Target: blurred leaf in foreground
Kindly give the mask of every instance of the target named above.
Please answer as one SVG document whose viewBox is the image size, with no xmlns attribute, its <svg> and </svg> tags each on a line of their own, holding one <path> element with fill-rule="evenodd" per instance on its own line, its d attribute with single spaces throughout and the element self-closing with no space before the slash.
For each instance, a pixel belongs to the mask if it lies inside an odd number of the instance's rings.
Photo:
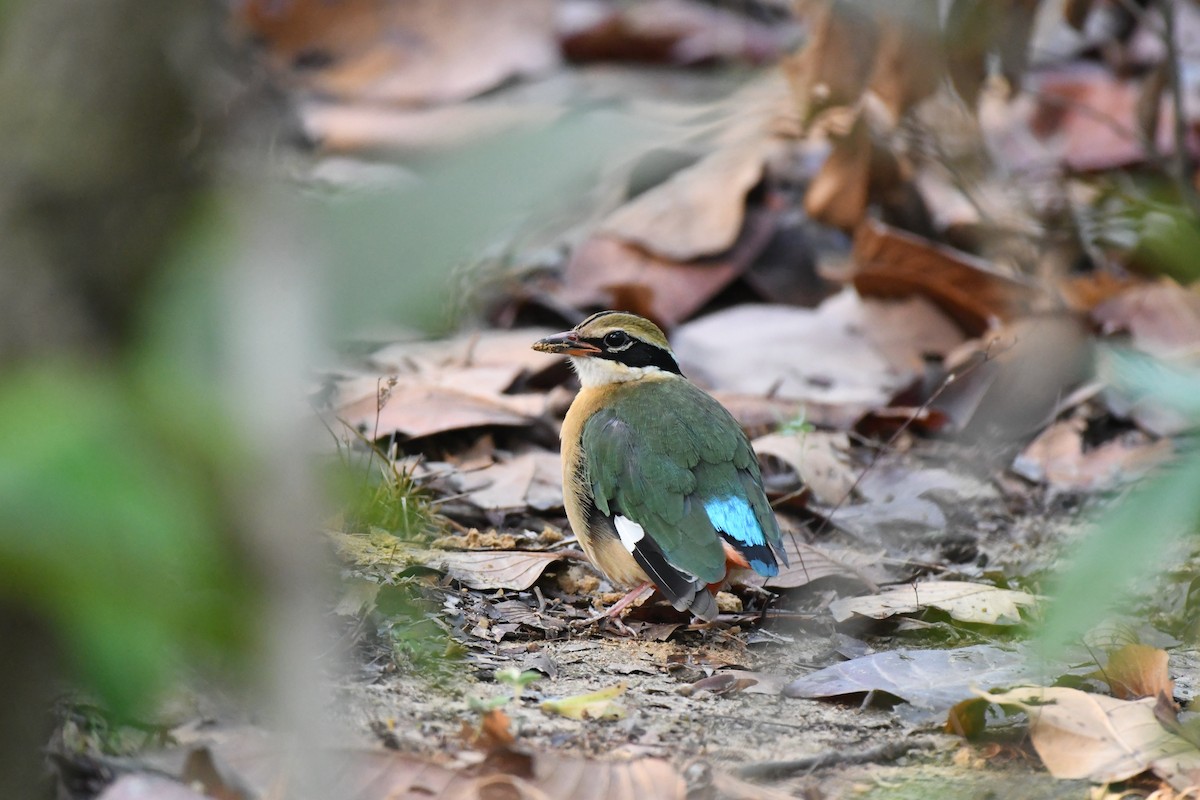
<svg viewBox="0 0 1200 800">
<path fill-rule="evenodd" d="M 53 619 L 72 658 L 89 683 L 120 713 L 142 709 L 173 670 L 193 662 L 201 654 L 224 653 L 247 640 L 252 613 L 243 574 L 235 567 L 230 543 L 214 533 L 225 529 L 219 516 L 213 465 L 232 454 L 215 443 L 220 438 L 185 409 L 163 406 L 166 393 L 138 382 L 92 371 L 75 362 L 51 362 L 10 374 L 0 390 L 0 585 L 4 594 Z"/>
<path fill-rule="evenodd" d="M 1044 650 L 1054 653 L 1096 624 L 1124 598 L 1134 582 L 1147 576 L 1170 553 L 1171 545 L 1200 528 L 1200 452 L 1193 447 L 1184 449 L 1180 458 L 1149 479 L 1111 508 L 1071 556 L 1070 564 L 1052 591 L 1054 598 L 1047 608 L 1041 641 Z M 1141 398 L 1196 421 L 1200 419 L 1200 373 L 1130 351 L 1110 348 L 1100 352 L 1101 375 L 1118 391 L 1134 392 Z"/>
</svg>

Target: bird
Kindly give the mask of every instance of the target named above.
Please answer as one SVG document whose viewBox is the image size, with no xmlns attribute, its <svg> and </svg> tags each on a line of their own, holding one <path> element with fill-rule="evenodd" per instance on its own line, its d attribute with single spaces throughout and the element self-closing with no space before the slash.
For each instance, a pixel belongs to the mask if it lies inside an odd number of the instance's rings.
<svg viewBox="0 0 1200 800">
<path fill-rule="evenodd" d="M 759 465 L 747 435 L 726 408 L 684 376 L 662 330 L 649 320 L 632 313 L 611 310 L 592 314 L 571 330 L 534 341 L 533 350 L 568 356 L 581 385 L 564 419 L 561 432 L 564 502 L 569 522 L 588 559 L 616 586 L 637 587 L 607 612 L 611 616 L 654 585 L 675 608 L 708 622 L 717 617 L 716 592 L 733 569 L 751 569 L 763 576 L 777 576 L 780 563 L 787 564 L 777 521 L 763 489 Z"/>
</svg>

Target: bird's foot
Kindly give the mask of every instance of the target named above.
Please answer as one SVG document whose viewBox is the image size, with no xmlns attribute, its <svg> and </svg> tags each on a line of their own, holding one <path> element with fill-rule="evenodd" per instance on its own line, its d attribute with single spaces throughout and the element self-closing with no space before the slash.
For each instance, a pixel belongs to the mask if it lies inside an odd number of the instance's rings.
<svg viewBox="0 0 1200 800">
<path fill-rule="evenodd" d="M 611 621 L 619 632 L 628 635 L 633 635 L 632 631 L 623 624 L 620 617 L 621 613 L 628 607 L 649 597 L 656 588 L 652 582 L 644 582 L 629 592 L 607 610 L 575 623 L 571 626 L 580 628 L 606 620 Z"/>
</svg>

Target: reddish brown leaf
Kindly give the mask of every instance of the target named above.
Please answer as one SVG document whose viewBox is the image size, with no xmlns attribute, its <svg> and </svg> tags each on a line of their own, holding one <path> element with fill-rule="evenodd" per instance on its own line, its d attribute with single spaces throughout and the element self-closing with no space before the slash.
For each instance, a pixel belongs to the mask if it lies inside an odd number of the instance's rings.
<svg viewBox="0 0 1200 800">
<path fill-rule="evenodd" d="M 556 65 L 559 56 L 554 31 L 555 4 L 549 0 L 516 0 L 481 4 L 467 0 L 239 0 L 234 18 L 240 29 L 264 47 L 269 62 L 279 72 L 312 89 L 338 97 L 412 104 L 444 103 L 476 95 L 516 75 L 536 73 Z"/>
<path fill-rule="evenodd" d="M 1031 283 L 1000 274 L 981 259 L 894 228 L 869 218 L 856 228 L 854 253 L 857 269 L 854 275 L 854 285 L 863 296 L 897 298 L 916 293 L 927 297 L 974 335 L 979 335 L 1000 322 L 1028 313 L 1040 293 Z"/>
<path fill-rule="evenodd" d="M 559 27 L 563 51 L 573 61 L 610 60 L 684 65 L 723 59 L 740 59 L 759 63 L 779 55 L 785 43 L 778 26 L 765 25 L 724 9 L 686 0 L 645 0 L 635 4 L 611 4 L 588 2 L 567 2 L 560 4 Z"/>
<path fill-rule="evenodd" d="M 770 240 L 777 217 L 775 211 L 757 210 L 746 215 L 746 223 L 735 245 L 724 255 L 708 260 L 683 263 L 654 256 L 630 244 L 605 236 L 593 237 L 576 249 L 566 268 L 561 298 L 569 304 L 581 307 L 597 306 L 623 308 L 650 318 L 669 328 L 692 315 L 740 275 Z"/>
</svg>

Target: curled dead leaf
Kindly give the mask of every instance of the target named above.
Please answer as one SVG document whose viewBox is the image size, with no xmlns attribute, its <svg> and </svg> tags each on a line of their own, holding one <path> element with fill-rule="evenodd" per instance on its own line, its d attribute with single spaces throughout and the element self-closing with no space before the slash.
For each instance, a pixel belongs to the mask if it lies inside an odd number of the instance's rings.
<svg viewBox="0 0 1200 800">
<path fill-rule="evenodd" d="M 1104 783 L 1125 780 L 1147 770 L 1152 771 L 1180 790 L 1188 787 L 1200 766 L 1200 748 L 1163 728 L 1155 716 L 1156 699 L 1123 700 L 1068 688 L 1039 686 L 992 692 L 976 691 L 978 696 L 990 702 L 1023 710 L 1029 716 L 1031 741 L 1047 768 L 1056 778 L 1085 779 Z"/>
<path fill-rule="evenodd" d="M 1163 649 L 1132 642 L 1111 653 L 1100 676 L 1108 683 L 1111 692 L 1119 699 L 1132 700 L 1143 698 L 1157 698 L 1161 695 L 1170 699 L 1174 694 L 1175 685 L 1168 672 L 1168 653 Z"/>
<path fill-rule="evenodd" d="M 1000 321 L 1010 320 L 1030 312 L 1040 294 L 1039 289 L 1029 282 L 1001 274 L 985 261 L 974 256 L 897 229 L 875 220 L 866 220 L 855 229 L 854 257 L 857 265 L 853 283 L 862 296 L 894 298 L 917 294 L 927 297 L 973 335 L 980 335 Z"/>
</svg>

